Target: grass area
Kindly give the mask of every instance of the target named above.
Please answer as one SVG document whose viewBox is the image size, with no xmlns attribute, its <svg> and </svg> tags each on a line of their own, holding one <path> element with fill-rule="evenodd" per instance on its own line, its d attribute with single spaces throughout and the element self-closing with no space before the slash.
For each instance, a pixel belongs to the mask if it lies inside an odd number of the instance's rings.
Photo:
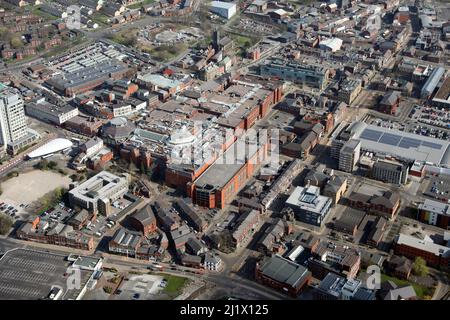
<svg viewBox="0 0 450 320">
<path fill-rule="evenodd" d="M 145 0 L 128 6 L 129 9 L 137 9 L 141 8 L 141 6 L 150 4 L 155 2 L 155 0 Z"/>
<path fill-rule="evenodd" d="M 164 274 L 162 274 L 167 281 L 167 285 L 164 289 L 164 293 L 165 293 L 171 297 L 174 298 L 180 294 L 183 287 L 184 287 L 188 280 L 187 278 L 180 277 L 172 275 Z"/>
<path fill-rule="evenodd" d="M 154 46 L 141 46 L 138 48 L 144 52 L 145 52 L 150 54 L 152 58 L 159 61 L 164 62 L 168 61 L 176 57 L 188 48 L 189 45 L 185 43 L 181 43 L 183 44 L 170 45 Z"/>
<path fill-rule="evenodd" d="M 130 30 L 125 30 L 121 32 L 113 33 L 108 36 L 109 39 L 117 43 L 122 45 L 131 47 L 136 45 L 137 43 L 137 34 L 138 30 L 136 29 L 128 29 Z"/>
<path fill-rule="evenodd" d="M 104 14 L 103 14 L 99 12 L 95 12 L 89 17 L 92 21 L 96 23 L 100 26 L 105 26 L 109 25 L 109 21 L 108 23 L 109 17 Z"/>
<path fill-rule="evenodd" d="M 41 17 L 46 20 L 51 21 L 58 19 L 59 18 L 48 13 L 44 12 L 40 10 L 40 6 L 32 6 L 31 8 L 30 6 L 30 11 L 35 15 Z"/>
<path fill-rule="evenodd" d="M 383 282 L 387 281 L 391 281 L 395 283 L 395 284 L 399 286 L 403 286 L 412 285 L 418 297 L 422 299 L 426 296 L 428 295 L 432 295 L 432 290 L 424 286 L 404 280 L 389 276 L 385 274 L 381 274 L 381 281 Z"/>
</svg>

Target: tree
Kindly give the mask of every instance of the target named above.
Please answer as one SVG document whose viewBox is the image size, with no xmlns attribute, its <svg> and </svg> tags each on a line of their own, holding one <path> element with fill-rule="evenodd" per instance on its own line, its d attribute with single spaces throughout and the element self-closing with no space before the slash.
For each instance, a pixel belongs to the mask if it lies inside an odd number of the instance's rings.
<svg viewBox="0 0 450 320">
<path fill-rule="evenodd" d="M 40 161 L 36 166 L 37 169 L 42 170 L 48 170 L 48 161 L 44 159 L 45 160 Z"/>
<path fill-rule="evenodd" d="M 55 161 L 51 161 L 48 163 L 48 167 L 52 170 L 56 168 L 57 167 L 57 163 Z"/>
<path fill-rule="evenodd" d="M 426 265 L 426 261 L 421 257 L 416 257 L 412 267 L 413 271 L 414 274 L 418 276 L 422 276 L 422 277 L 427 275 L 429 271 L 428 267 Z"/>
<path fill-rule="evenodd" d="M 15 49 L 23 47 L 23 42 L 20 37 L 13 37 L 12 39 L 11 37 L 10 43 L 11 47 Z"/>
<path fill-rule="evenodd" d="M 13 222 L 9 217 L 3 214 L 0 214 L 0 234 L 2 235 L 6 235 L 9 231 L 12 226 Z"/>
</svg>

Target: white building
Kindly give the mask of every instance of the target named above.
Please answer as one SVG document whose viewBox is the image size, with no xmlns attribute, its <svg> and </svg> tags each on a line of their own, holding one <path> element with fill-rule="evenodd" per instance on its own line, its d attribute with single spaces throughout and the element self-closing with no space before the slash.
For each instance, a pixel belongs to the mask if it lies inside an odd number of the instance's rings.
<svg viewBox="0 0 450 320">
<path fill-rule="evenodd" d="M 108 216 L 111 212 L 111 204 L 122 197 L 128 190 L 129 181 L 128 180 L 128 176 L 120 176 L 120 177 L 106 171 L 102 171 L 96 175 L 70 191 L 69 192 L 69 201 L 72 206 L 78 206 L 92 212 L 98 212 L 106 216 Z"/>
<path fill-rule="evenodd" d="M 236 14 L 237 10 L 237 7 L 235 3 L 218 1 L 212 1 L 210 5 L 210 11 L 218 15 L 227 19 L 229 19 Z"/>
<path fill-rule="evenodd" d="M 20 149 L 31 143 L 37 139 L 37 134 L 30 132 L 27 127 L 24 109 L 24 103 L 17 89 L 6 86 L 0 83 L 0 144 L 2 144 L 5 151 L 8 150 L 9 153 L 14 154 Z"/>
</svg>

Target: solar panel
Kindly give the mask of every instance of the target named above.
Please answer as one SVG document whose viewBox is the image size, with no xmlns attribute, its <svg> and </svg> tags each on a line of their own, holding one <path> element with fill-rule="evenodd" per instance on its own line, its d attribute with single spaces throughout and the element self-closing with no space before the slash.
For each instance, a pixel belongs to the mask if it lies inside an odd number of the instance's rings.
<svg viewBox="0 0 450 320">
<path fill-rule="evenodd" d="M 400 141 L 402 137 L 398 135 L 388 133 L 384 133 L 380 140 L 379 141 L 380 143 L 387 144 L 392 146 L 396 146 Z"/>
<path fill-rule="evenodd" d="M 441 144 L 434 143 L 426 141 L 422 141 L 422 145 L 428 147 L 435 149 L 436 149 L 440 150 L 442 146 Z"/>
<path fill-rule="evenodd" d="M 379 138 L 381 137 L 383 133 L 378 131 L 369 129 L 365 129 L 362 133 L 360 137 L 360 138 L 372 141 L 378 142 Z"/>
<path fill-rule="evenodd" d="M 421 142 L 421 141 L 416 139 L 404 137 L 400 142 L 398 146 L 407 149 L 412 148 L 416 148 L 420 146 Z"/>
</svg>

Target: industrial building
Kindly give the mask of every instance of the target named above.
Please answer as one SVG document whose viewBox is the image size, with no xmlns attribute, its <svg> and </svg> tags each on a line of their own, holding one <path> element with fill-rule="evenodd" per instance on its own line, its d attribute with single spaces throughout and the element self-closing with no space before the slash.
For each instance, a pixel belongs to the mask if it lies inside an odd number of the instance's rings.
<svg viewBox="0 0 450 320">
<path fill-rule="evenodd" d="M 309 186 L 305 187 L 297 187 L 286 201 L 285 206 L 291 208 L 294 212 L 298 220 L 305 223 L 320 227 L 325 218 L 331 209 L 332 199 L 326 196 L 320 195 L 320 188 L 313 186 Z"/>
<path fill-rule="evenodd" d="M 111 213 L 111 207 L 113 202 L 121 198 L 128 190 L 128 176 L 120 176 L 120 177 L 106 171 L 102 171 L 73 189 L 69 191 L 69 201 L 72 206 L 78 206 L 92 212 L 97 212 L 107 216 Z"/>
</svg>

